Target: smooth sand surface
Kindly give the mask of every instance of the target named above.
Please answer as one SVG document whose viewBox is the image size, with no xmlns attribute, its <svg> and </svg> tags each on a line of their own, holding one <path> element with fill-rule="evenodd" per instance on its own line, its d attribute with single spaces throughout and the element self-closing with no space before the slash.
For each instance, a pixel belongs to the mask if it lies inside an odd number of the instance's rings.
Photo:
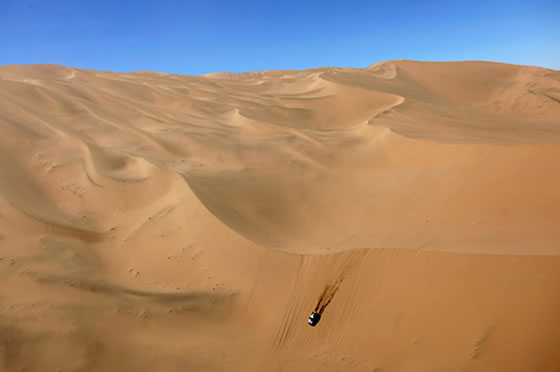
<svg viewBox="0 0 560 372">
<path fill-rule="evenodd" d="M 560 372 L 560 71 L 485 62 L 432 63 L 405 60 L 377 63 L 365 69 L 340 68 L 209 74 L 198 77 L 149 72 L 111 73 L 49 65 L 0 66 L 0 371 L 217 371 Z M 331 301 L 316 328 L 309 327 L 306 320 L 324 290 Z"/>
</svg>

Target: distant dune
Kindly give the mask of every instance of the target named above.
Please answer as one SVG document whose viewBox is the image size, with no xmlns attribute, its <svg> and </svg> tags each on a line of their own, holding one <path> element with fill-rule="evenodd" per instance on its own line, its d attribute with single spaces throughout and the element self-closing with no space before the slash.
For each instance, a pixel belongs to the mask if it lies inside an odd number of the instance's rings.
<svg viewBox="0 0 560 372">
<path fill-rule="evenodd" d="M 184 76 L 152 72 L 112 73 L 50 65 L 0 66 L 0 281 L 0 371 L 375 371 L 379 372 L 492 371 L 546 372 L 560 370 L 560 179 L 560 71 L 488 62 L 421 62 L 401 60 L 376 63 L 366 68 L 327 68 Z M 308 327 L 306 320 L 326 286 L 333 296 L 317 328 Z"/>
</svg>

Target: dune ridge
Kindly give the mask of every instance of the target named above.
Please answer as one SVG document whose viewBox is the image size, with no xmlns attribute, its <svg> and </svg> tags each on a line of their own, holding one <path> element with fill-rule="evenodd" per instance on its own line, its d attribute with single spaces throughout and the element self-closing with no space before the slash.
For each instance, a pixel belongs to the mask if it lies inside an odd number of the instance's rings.
<svg viewBox="0 0 560 372">
<path fill-rule="evenodd" d="M 555 316 L 560 308 L 560 229 L 560 117 L 560 72 L 536 67 L 474 61 L 437 63 L 400 60 L 376 63 L 366 68 L 326 68 L 185 76 L 151 72 L 117 73 L 50 65 L 0 66 L 0 277 L 6 284 L 0 291 L 0 370 L 123 371 L 144 369 L 214 371 L 556 371 L 560 365 L 556 350 L 560 325 Z M 323 292 L 330 296 L 323 320 L 314 330 L 305 323 Z"/>
</svg>

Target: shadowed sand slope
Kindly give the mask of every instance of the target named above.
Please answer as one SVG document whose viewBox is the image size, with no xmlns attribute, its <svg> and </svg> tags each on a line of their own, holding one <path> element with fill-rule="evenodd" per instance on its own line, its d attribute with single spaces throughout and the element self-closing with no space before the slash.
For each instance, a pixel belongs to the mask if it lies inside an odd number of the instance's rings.
<svg viewBox="0 0 560 372">
<path fill-rule="evenodd" d="M 556 351 L 559 343 L 560 274 L 560 73 L 556 70 L 483 62 L 430 63 L 403 60 L 377 63 L 365 69 L 339 68 L 208 74 L 198 77 L 147 72 L 111 73 L 48 65 L 0 67 L 0 280 L 0 370 L 121 371 L 151 370 L 192 371 L 558 371 L 560 364 Z M 305 320 L 323 292 L 327 305 L 321 324 L 311 329 Z"/>
</svg>

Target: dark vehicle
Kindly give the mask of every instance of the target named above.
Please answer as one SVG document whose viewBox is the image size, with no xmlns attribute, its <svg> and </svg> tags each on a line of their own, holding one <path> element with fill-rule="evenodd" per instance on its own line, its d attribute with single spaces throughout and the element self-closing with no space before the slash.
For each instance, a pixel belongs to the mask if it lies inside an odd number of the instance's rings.
<svg viewBox="0 0 560 372">
<path fill-rule="evenodd" d="M 309 315 L 308 324 L 313 327 L 314 327 L 317 325 L 321 318 L 321 316 L 320 314 L 316 312 L 312 312 L 310 316 Z"/>
</svg>

